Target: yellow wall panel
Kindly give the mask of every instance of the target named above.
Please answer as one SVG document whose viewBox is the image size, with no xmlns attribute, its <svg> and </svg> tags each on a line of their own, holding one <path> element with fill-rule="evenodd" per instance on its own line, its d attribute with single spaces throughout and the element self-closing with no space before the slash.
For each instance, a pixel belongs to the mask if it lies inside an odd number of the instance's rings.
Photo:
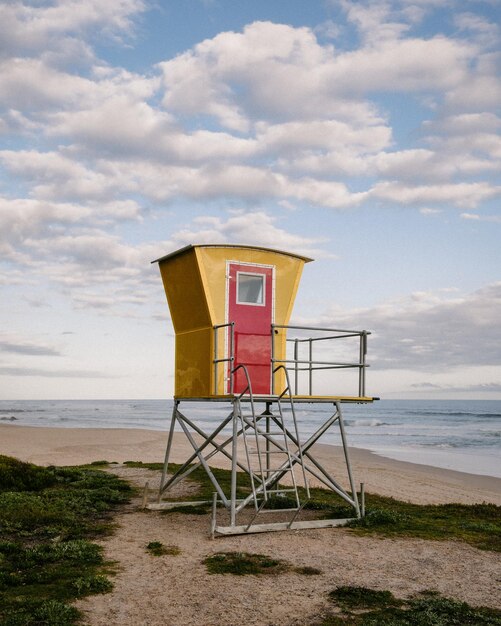
<svg viewBox="0 0 501 626">
<path fill-rule="evenodd" d="M 213 358 L 212 351 L 212 327 L 200 330 L 176 335 L 176 364 L 175 387 L 175 396 L 182 397 L 205 397 L 213 394 L 212 383 L 212 362 Z"/>
<path fill-rule="evenodd" d="M 206 295 L 195 253 L 193 249 L 159 264 L 162 278 L 174 327 L 176 333 L 183 332 L 212 325 L 207 304 Z"/>
</svg>

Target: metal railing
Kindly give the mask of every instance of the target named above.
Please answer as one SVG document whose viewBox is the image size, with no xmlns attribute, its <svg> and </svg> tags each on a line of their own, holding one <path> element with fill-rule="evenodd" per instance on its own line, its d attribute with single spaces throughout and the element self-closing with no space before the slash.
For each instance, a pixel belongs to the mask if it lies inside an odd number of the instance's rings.
<svg viewBox="0 0 501 626">
<path fill-rule="evenodd" d="M 294 395 L 298 395 L 299 385 L 299 372 L 308 372 L 307 396 L 313 395 L 313 372 L 319 370 L 350 369 L 358 369 L 358 397 L 365 397 L 365 377 L 367 346 L 367 336 L 372 333 L 364 330 L 360 331 L 315 327 L 284 325 L 277 325 L 273 324 L 271 328 L 272 344 L 272 354 L 271 359 L 273 367 L 277 364 L 284 364 L 287 370 L 294 372 Z M 332 341 L 354 337 L 359 337 L 358 356 L 358 361 L 350 362 L 314 360 L 313 347 L 317 342 Z M 329 334 L 325 336 L 286 338 L 286 342 L 293 344 L 293 358 L 275 359 L 275 338 L 277 329 L 304 331 Z M 300 358 L 299 353 L 300 344 L 308 344 L 307 358 Z M 272 393 L 275 393 L 274 386 L 274 380 L 272 380 Z"/>
<path fill-rule="evenodd" d="M 358 397 L 365 397 L 365 369 L 370 366 L 366 363 L 367 345 L 367 336 L 372 333 L 364 330 L 360 331 L 315 327 L 272 324 L 270 336 L 271 346 L 270 374 L 271 378 L 271 391 L 272 395 L 276 394 L 274 373 L 278 366 L 283 365 L 286 370 L 294 373 L 293 395 L 299 395 L 299 380 L 300 372 L 307 372 L 308 379 L 307 386 L 307 394 L 300 394 L 312 396 L 314 372 L 319 370 L 358 369 Z M 224 323 L 213 326 L 214 336 L 214 356 L 213 360 L 214 374 L 214 394 L 218 396 L 218 372 L 219 364 L 228 364 L 224 371 L 224 378 L 225 384 L 229 379 L 229 393 L 233 395 L 235 384 L 235 322 Z M 315 360 L 314 355 L 314 346 L 318 342 L 333 341 L 358 337 L 358 361 L 343 362 L 339 361 Z M 276 352 L 275 340 L 279 330 L 293 330 L 305 332 L 329 333 L 325 335 L 306 337 L 286 338 L 286 342 L 293 345 L 293 358 L 276 358 Z M 226 345 L 224 358 L 219 358 L 219 333 L 221 329 L 230 329 L 224 333 Z M 307 358 L 300 358 L 300 348 L 301 344 L 307 344 Z"/>
</svg>

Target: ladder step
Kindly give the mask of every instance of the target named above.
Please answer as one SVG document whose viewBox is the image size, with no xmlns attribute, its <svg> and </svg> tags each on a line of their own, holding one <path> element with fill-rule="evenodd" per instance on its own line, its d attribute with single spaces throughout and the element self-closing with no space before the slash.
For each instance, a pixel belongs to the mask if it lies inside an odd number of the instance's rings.
<svg viewBox="0 0 501 626">
<path fill-rule="evenodd" d="M 294 507 L 294 508 L 274 509 L 267 509 L 265 508 L 261 509 L 260 513 L 264 514 L 277 513 L 290 512 L 294 512 L 298 511 L 301 507 Z"/>
<path fill-rule="evenodd" d="M 268 489 L 266 490 L 268 494 L 275 494 L 292 493 L 296 493 L 296 490 L 293 488 L 289 488 L 291 489 L 278 489 L 272 490 Z"/>
</svg>

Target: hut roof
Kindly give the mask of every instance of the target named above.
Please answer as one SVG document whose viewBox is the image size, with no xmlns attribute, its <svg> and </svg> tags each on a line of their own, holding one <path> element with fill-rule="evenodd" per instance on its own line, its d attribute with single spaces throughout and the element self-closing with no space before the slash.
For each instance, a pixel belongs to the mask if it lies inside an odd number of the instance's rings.
<svg viewBox="0 0 501 626">
<path fill-rule="evenodd" d="M 313 261 L 313 259 L 301 255 L 280 250 L 273 249 L 261 246 L 257 246 L 234 244 L 191 244 L 154 260 L 150 263 L 157 263 L 180 255 L 194 248 L 241 248 L 245 249 L 266 251 L 297 258 L 303 260 L 305 263 Z"/>
</svg>

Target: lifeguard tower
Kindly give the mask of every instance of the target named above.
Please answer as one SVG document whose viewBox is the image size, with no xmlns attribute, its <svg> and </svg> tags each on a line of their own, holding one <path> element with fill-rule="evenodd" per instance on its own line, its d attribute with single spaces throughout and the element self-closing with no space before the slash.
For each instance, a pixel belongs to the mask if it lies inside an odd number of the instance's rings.
<svg viewBox="0 0 501 626">
<path fill-rule="evenodd" d="M 147 505 L 150 509 L 163 509 L 182 504 L 161 501 L 171 488 L 201 465 L 214 486 L 212 535 L 235 534 L 289 529 L 329 527 L 342 524 L 348 520 L 299 520 L 298 516 L 310 498 L 309 477 L 335 492 L 353 507 L 355 518 L 363 515 L 352 474 L 341 408 L 344 402 L 368 403 L 375 399 L 365 395 L 366 344 L 368 332 L 336 329 L 290 326 L 289 321 L 304 264 L 313 260 L 301 255 L 259 247 L 239 245 L 190 245 L 153 261 L 159 265 L 176 336 L 175 361 L 175 394 L 158 502 Z M 314 458 L 312 446 L 335 424 L 339 428 L 346 464 L 349 492 Z M 333 407 L 321 425 L 305 440 L 301 436 L 296 413 L 298 404 L 317 405 L 321 403 Z M 330 393 L 314 396 L 315 375 L 355 370 L 355 388 L 350 395 L 340 394 L 339 382 L 329 382 Z M 188 411 L 193 402 L 220 403 L 229 407 L 207 432 Z M 176 425 L 182 429 L 194 451 L 174 474 L 169 476 L 169 459 Z M 227 494 L 208 463 L 217 455 L 223 455 L 231 465 L 231 487 Z M 354 341 L 355 359 L 333 360 L 325 357 L 327 344 L 339 344 Z M 237 472 L 245 472 L 249 485 L 246 495 L 237 494 Z M 287 521 L 263 523 L 263 514 L 277 511 L 277 501 L 281 516 L 287 515 Z M 229 525 L 217 524 L 217 504 L 229 511 Z M 247 517 L 244 524 L 236 524 L 239 516 Z"/>
</svg>

